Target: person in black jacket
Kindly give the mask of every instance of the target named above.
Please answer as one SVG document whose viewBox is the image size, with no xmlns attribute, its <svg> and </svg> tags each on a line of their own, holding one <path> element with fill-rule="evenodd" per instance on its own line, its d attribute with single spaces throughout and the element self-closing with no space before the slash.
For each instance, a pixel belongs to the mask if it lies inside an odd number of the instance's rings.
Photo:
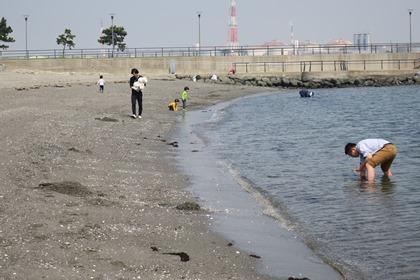
<svg viewBox="0 0 420 280">
<path fill-rule="evenodd" d="M 131 94 L 132 114 L 132 118 L 136 119 L 137 118 L 141 118 L 142 112 L 142 100 L 143 94 L 141 89 L 134 87 L 134 83 L 138 81 L 139 77 L 140 77 L 138 69 L 134 68 L 131 71 L 132 76 L 129 81 L 130 87 L 132 94 Z M 138 114 L 136 114 L 136 103 L 138 103 L 139 111 L 138 109 Z"/>
</svg>

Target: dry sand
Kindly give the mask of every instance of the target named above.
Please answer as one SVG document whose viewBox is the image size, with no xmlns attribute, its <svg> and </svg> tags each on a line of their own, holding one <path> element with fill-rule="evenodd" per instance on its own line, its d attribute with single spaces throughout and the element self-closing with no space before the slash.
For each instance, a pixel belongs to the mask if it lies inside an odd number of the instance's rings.
<svg viewBox="0 0 420 280">
<path fill-rule="evenodd" d="M 166 104 L 177 96 L 180 89 L 187 84 L 191 90 L 191 107 L 200 107 L 262 90 L 254 88 L 199 83 L 151 78 L 144 94 L 144 111 L 142 120 L 130 118 L 130 91 L 127 83 L 128 75 L 115 76 L 105 75 L 107 82 L 104 95 L 97 92 L 97 74 L 60 73 L 37 73 L 29 71 L 0 72 L 0 179 L 0 279 L 271 279 L 256 272 L 256 259 L 210 231 L 206 210 L 177 210 L 177 206 L 186 202 L 194 202 L 192 195 L 187 192 L 188 179 L 169 161 L 177 151 L 176 145 L 168 145 L 177 140 L 168 137 L 176 122 L 178 112 L 168 112 Z"/>
</svg>

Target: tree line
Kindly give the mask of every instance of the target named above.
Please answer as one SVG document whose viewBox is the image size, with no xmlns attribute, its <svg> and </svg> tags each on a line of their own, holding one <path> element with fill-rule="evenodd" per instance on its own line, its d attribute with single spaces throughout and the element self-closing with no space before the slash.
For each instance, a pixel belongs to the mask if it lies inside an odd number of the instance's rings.
<svg viewBox="0 0 420 280">
<path fill-rule="evenodd" d="M 127 34 L 123 26 L 110 25 L 112 26 L 103 29 L 101 35 L 97 41 L 101 44 L 110 46 L 115 47 L 120 51 L 124 51 L 126 47 L 124 40 Z M 13 31 L 12 27 L 7 25 L 7 21 L 3 16 L 0 21 L 0 49 L 6 50 L 10 47 L 5 43 L 11 43 L 16 41 L 10 34 L 14 32 Z M 59 34 L 56 40 L 57 45 L 62 45 L 63 49 L 63 55 L 64 57 L 66 48 L 71 49 L 75 47 L 75 39 L 76 35 L 72 34 L 71 30 L 66 27 L 63 34 Z"/>
</svg>

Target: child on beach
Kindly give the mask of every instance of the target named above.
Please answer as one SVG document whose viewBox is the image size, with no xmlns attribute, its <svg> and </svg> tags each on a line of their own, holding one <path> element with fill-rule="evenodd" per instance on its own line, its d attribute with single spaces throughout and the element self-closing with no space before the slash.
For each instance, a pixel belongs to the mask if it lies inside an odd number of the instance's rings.
<svg viewBox="0 0 420 280">
<path fill-rule="evenodd" d="M 169 110 L 172 111 L 177 111 L 177 105 L 179 101 L 180 100 L 176 99 L 175 100 L 169 103 L 168 106 Z"/>
<path fill-rule="evenodd" d="M 360 157 L 360 166 L 352 170 L 358 172 L 363 179 L 367 177 L 368 182 L 373 182 L 375 178 L 375 167 L 380 165 L 383 172 L 386 176 L 391 177 L 392 173 L 390 167 L 398 152 L 396 146 L 390 142 L 386 140 L 382 139 L 366 139 L 356 143 L 347 143 L 345 147 L 345 154 L 346 154 L 352 157 Z"/>
<path fill-rule="evenodd" d="M 186 104 L 189 97 L 189 87 L 184 87 L 184 90 L 180 93 L 180 97 L 182 102 L 182 106 L 184 110 L 186 108 Z"/>
<path fill-rule="evenodd" d="M 99 86 L 99 92 L 102 93 L 104 92 L 105 79 L 104 81 L 103 76 L 104 75 L 100 75 L 100 78 L 97 83 Z"/>
</svg>

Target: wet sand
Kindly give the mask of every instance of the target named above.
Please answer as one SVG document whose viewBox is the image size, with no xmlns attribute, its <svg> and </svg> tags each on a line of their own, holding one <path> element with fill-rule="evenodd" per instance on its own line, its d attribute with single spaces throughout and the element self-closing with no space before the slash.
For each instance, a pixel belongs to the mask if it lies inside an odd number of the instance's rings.
<svg viewBox="0 0 420 280">
<path fill-rule="evenodd" d="M 189 178 L 182 174 L 171 160 L 178 151 L 172 134 L 180 113 L 168 112 L 166 104 L 177 96 L 180 89 L 187 84 L 191 90 L 191 108 L 199 108 L 255 92 L 262 89 L 197 83 L 151 78 L 144 95 L 144 111 L 142 120 L 130 118 L 130 92 L 126 83 L 127 75 L 111 78 L 105 74 L 106 83 L 104 95 L 99 93 L 96 85 L 97 75 L 74 74 L 0 72 L 0 179 L 0 279 L 274 279 L 268 276 L 259 275 L 255 268 L 259 260 L 210 230 L 209 209 L 186 210 L 178 206 L 186 202 L 198 202 L 186 188 L 190 183 Z"/>
</svg>

